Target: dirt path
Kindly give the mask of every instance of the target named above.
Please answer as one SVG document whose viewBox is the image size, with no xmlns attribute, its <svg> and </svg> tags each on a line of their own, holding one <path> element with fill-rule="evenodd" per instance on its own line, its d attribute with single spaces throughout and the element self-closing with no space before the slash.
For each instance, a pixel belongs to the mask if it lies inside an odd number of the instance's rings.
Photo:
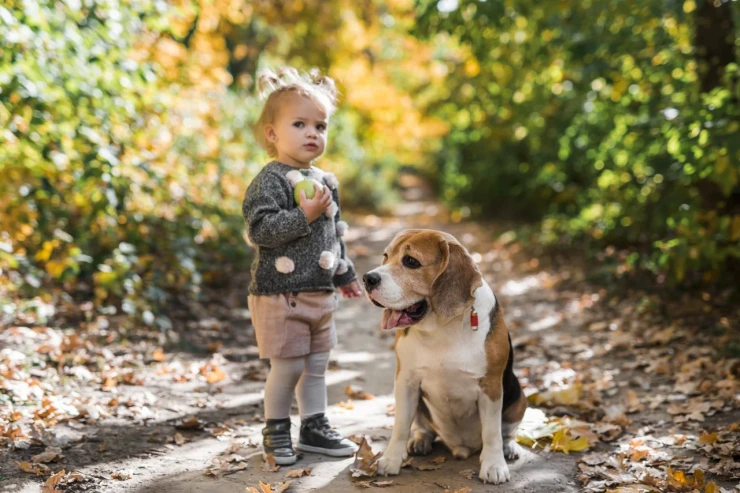
<svg viewBox="0 0 740 493">
<path fill-rule="evenodd" d="M 331 357 L 337 362 L 328 377 L 331 422 L 344 434 L 370 437 L 375 452 L 385 449 L 392 428 L 393 382 L 395 358 L 391 348 L 392 338 L 379 332 L 380 310 L 363 300 L 343 300 L 336 316 L 340 343 Z M 280 483 L 290 469 L 311 469 L 312 475 L 293 481 L 290 492 L 320 491 L 330 493 L 358 490 L 352 483 L 348 469 L 353 459 L 337 460 L 309 453 L 294 466 L 272 473 L 264 472 L 258 450 L 254 449 L 247 469 L 216 480 L 204 476 L 203 471 L 208 460 L 226 446 L 196 444 L 189 451 L 186 446 L 165 458 L 157 459 L 163 464 L 155 469 L 148 465 L 151 476 L 137 481 L 138 485 L 127 482 L 125 491 L 186 493 L 203 492 L 216 493 L 243 492 L 246 486 L 257 486 L 258 482 Z M 454 460 L 444 446 L 438 443 L 430 456 L 416 459 L 416 465 L 425 464 L 438 457 L 445 458 L 439 470 L 422 471 L 407 467 L 398 477 L 374 479 L 394 481 L 385 491 L 415 493 L 470 487 L 473 492 L 496 491 L 564 492 L 577 491 L 575 476 L 575 459 L 562 454 L 526 452 L 518 461 L 511 463 L 512 482 L 501 486 L 483 485 L 475 478 L 469 480 L 458 473 L 467 470 L 479 471 L 477 455 L 465 461 Z M 370 217 L 364 218 L 364 224 L 353 224 L 348 239 L 349 248 L 355 253 L 357 272 L 365 272 L 379 264 L 384 247 L 397 232 L 407 227 L 432 227 L 452 232 L 471 246 L 490 240 L 473 225 L 438 224 L 437 207 L 432 203 L 417 202 L 408 204 L 398 212 L 398 220 L 388 222 Z M 345 391 L 346 385 L 353 385 L 376 397 L 371 400 L 349 400 Z M 243 431 L 248 442 L 261 443 L 260 424 Z M 545 305 L 528 311 L 532 317 L 548 309 Z M 494 263 L 489 267 L 506 271 L 506 266 Z M 294 434 L 300 421 L 294 415 Z M 524 308 L 527 300 L 522 300 L 515 305 Z M 250 388 L 256 402 L 258 394 Z"/>
</svg>

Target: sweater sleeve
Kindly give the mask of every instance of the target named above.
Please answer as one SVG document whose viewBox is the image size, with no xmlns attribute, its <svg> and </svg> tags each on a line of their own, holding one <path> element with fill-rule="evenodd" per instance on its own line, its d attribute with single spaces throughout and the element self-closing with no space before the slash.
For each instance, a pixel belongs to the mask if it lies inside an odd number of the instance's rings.
<svg viewBox="0 0 740 493">
<path fill-rule="evenodd" d="M 341 251 L 340 258 L 347 264 L 347 271 L 341 274 L 336 274 L 333 278 L 333 283 L 335 287 L 341 287 L 347 285 L 356 280 L 356 272 L 354 266 L 347 253 L 347 249 L 344 241 L 338 233 L 338 239 Z M 339 206 L 339 200 L 338 188 L 333 191 L 333 197 L 338 206 Z M 341 208 L 339 207 L 335 218 L 335 224 L 340 223 L 340 216 Z"/>
<path fill-rule="evenodd" d="M 299 207 L 291 208 L 292 194 L 289 195 L 281 177 L 269 172 L 259 174 L 247 189 L 242 209 L 249 240 L 256 245 L 271 248 L 275 248 L 290 242 L 300 237 L 310 234 L 310 226 L 303 210 Z"/>
</svg>

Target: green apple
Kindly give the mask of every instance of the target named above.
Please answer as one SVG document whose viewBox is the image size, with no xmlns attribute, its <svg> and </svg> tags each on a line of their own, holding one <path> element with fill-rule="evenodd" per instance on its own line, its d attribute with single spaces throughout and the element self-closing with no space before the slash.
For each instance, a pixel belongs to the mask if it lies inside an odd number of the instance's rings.
<svg viewBox="0 0 740 493">
<path fill-rule="evenodd" d="M 300 194 L 301 190 L 304 190 L 307 199 L 313 199 L 315 195 L 315 185 L 321 189 L 324 186 L 319 181 L 312 179 L 307 178 L 295 184 L 294 191 L 294 198 L 296 203 L 300 205 Z"/>
</svg>

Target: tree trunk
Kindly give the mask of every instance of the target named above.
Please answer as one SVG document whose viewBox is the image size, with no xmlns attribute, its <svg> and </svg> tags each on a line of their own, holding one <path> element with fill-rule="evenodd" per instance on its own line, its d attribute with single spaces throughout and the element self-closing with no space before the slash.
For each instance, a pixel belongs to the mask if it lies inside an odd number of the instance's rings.
<svg viewBox="0 0 740 493">
<path fill-rule="evenodd" d="M 721 85 L 725 67 L 729 64 L 735 62 L 735 34 L 732 8 L 733 0 L 697 0 L 695 44 L 700 73 L 701 92 L 708 92 Z"/>
</svg>

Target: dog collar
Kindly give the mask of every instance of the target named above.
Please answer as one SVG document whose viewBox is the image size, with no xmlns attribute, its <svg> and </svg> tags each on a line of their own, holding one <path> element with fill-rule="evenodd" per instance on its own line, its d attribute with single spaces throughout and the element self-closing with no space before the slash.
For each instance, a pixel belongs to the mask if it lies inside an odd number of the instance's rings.
<svg viewBox="0 0 740 493">
<path fill-rule="evenodd" d="M 470 319 L 471 330 L 476 331 L 478 330 L 478 315 L 474 308 L 471 310 Z"/>
</svg>

